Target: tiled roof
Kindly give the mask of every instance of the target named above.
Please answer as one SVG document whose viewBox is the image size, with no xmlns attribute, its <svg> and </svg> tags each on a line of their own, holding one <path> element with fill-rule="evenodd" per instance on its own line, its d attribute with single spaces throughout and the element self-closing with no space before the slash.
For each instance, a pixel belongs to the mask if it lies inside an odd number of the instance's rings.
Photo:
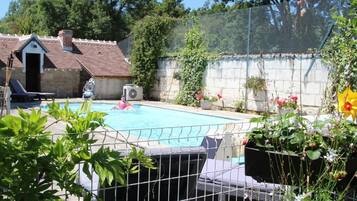
<svg viewBox="0 0 357 201">
<path fill-rule="evenodd" d="M 125 57 L 115 42 L 107 41 L 98 41 L 77 39 L 73 39 L 73 52 L 65 52 L 62 47 L 59 38 L 55 37 L 39 37 L 39 39 L 48 51 L 45 55 L 44 68 L 73 69 L 78 69 L 85 68 L 92 76 L 99 77 L 130 77 L 129 68 L 129 64 L 125 61 Z M 0 34 L 0 67 L 5 67 L 10 52 L 16 50 L 23 41 L 23 36 L 11 35 L 4 35 Z M 14 67 L 21 67 L 23 66 L 19 58 L 15 56 L 14 63 Z"/>
<path fill-rule="evenodd" d="M 9 37 L 1 37 L 0 35 L 0 66 L 1 68 L 6 66 L 10 52 L 17 46 L 19 40 L 17 39 L 19 38 Z M 22 67 L 22 64 L 20 60 L 16 57 L 14 57 L 14 61 L 13 63 L 14 67 Z"/>
<path fill-rule="evenodd" d="M 82 53 L 75 55 L 79 61 L 87 70 L 91 74 L 100 77 L 130 77 L 129 68 L 129 64 L 123 59 L 125 58 L 123 54 L 119 48 L 116 44 L 106 44 L 94 43 L 78 42 L 74 42 L 75 47 Z"/>
</svg>

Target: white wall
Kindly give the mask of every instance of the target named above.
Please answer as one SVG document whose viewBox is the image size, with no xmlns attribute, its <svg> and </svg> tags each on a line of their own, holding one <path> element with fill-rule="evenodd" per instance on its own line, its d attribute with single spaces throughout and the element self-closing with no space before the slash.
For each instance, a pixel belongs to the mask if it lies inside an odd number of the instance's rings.
<svg viewBox="0 0 357 201">
<path fill-rule="evenodd" d="M 44 57 L 45 52 L 41 47 L 36 41 L 31 41 L 27 46 L 23 48 L 22 53 L 22 62 L 24 66 L 23 67 L 23 72 L 26 72 L 26 54 L 31 53 L 36 54 L 40 54 L 40 64 L 39 69 L 40 67 L 40 73 L 43 73 Z"/>
<path fill-rule="evenodd" d="M 249 76 L 264 76 L 267 82 L 267 91 L 261 92 L 256 96 L 250 91 L 248 91 L 248 110 L 263 111 L 271 108 L 271 100 L 277 96 L 284 97 L 291 95 L 298 95 L 302 101 L 302 105 L 309 106 L 320 106 L 324 91 L 328 78 L 328 67 L 321 62 L 321 59 L 316 59 L 311 71 L 306 79 L 303 78 L 313 60 L 311 55 L 292 55 L 287 54 L 283 55 L 259 55 L 251 56 L 248 69 Z M 213 62 L 210 62 L 205 73 L 204 80 L 204 85 L 211 94 L 221 92 L 224 98 L 225 106 L 233 106 L 235 100 L 244 100 L 247 63 L 245 56 L 225 56 Z M 164 58 L 159 61 L 159 67 L 157 75 L 157 81 L 152 92 L 152 97 L 164 100 L 174 100 L 179 90 L 179 81 L 172 78 L 174 73 L 179 71 L 179 64 L 175 60 L 168 58 Z"/>
<path fill-rule="evenodd" d="M 95 81 L 95 98 L 98 99 L 118 99 L 121 97 L 124 85 L 129 83 L 131 81 L 127 78 L 97 78 L 96 76 Z"/>
</svg>

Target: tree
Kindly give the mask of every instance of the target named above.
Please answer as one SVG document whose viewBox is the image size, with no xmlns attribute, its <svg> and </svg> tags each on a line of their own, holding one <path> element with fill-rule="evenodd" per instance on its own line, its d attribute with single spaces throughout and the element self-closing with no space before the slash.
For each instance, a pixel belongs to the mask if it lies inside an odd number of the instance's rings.
<svg viewBox="0 0 357 201">
<path fill-rule="evenodd" d="M 88 27 L 90 31 L 89 34 L 89 38 L 97 39 L 104 38 L 111 38 L 112 25 L 111 21 L 112 21 L 111 17 L 108 15 L 107 10 L 106 4 L 100 1 L 96 1 L 92 7 L 91 8 L 90 12 L 92 16 L 91 20 L 88 24 Z"/>
<path fill-rule="evenodd" d="M 163 2 L 157 7 L 158 9 L 156 12 L 161 16 L 165 16 L 169 17 L 178 18 L 185 16 L 187 13 L 188 15 L 189 10 L 186 10 L 182 2 L 184 0 L 163 0 Z"/>
<path fill-rule="evenodd" d="M 153 15 L 176 17 L 181 17 L 187 14 L 189 10 L 185 10 L 181 0 L 165 0 L 160 3 L 156 0 L 78 0 L 74 1 L 64 0 L 13 0 L 10 4 L 8 12 L 4 19 L 0 21 L 0 31 L 15 34 L 26 34 L 35 33 L 43 35 L 57 35 L 58 31 L 65 28 L 74 30 L 75 37 L 82 38 L 89 38 L 105 40 L 114 40 L 118 41 L 126 37 L 137 22 L 146 16 Z"/>
</svg>

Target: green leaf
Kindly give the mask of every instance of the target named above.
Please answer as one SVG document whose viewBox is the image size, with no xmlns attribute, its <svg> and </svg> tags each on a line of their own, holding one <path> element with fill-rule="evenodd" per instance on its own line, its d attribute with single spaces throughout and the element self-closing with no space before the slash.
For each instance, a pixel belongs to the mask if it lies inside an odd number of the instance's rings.
<svg viewBox="0 0 357 201">
<path fill-rule="evenodd" d="M 308 150 L 307 153 L 308 158 L 312 160 L 317 160 L 319 157 L 320 159 L 321 153 L 319 150 Z"/>
<path fill-rule="evenodd" d="M 83 165 L 83 171 L 89 179 L 92 179 L 92 175 L 89 169 L 89 165 L 86 161 Z"/>
<path fill-rule="evenodd" d="M 260 117 L 254 117 L 250 119 L 250 122 L 253 123 L 259 123 L 263 122 L 264 118 Z"/>
<path fill-rule="evenodd" d="M 103 186 L 106 177 L 106 173 L 102 167 L 97 161 L 96 163 L 95 161 L 94 166 L 95 171 L 99 177 L 100 181 L 100 182 Z"/>
<path fill-rule="evenodd" d="M 78 112 L 81 113 L 87 113 L 91 111 L 91 107 L 92 103 L 91 101 L 86 101 L 82 103 Z"/>
<path fill-rule="evenodd" d="M 83 159 L 85 160 L 89 160 L 91 157 L 90 153 L 86 151 L 83 150 L 79 152 L 79 156 Z"/>
<path fill-rule="evenodd" d="M 3 128 L 0 130 L 0 134 L 6 135 L 10 135 L 10 133 L 7 133 L 10 129 L 13 134 L 18 134 L 22 127 L 21 122 L 21 118 L 20 118 L 16 116 L 11 116 L 10 115 L 3 117 L 0 121 L 0 126 Z M 2 130 L 3 132 L 3 133 L 1 132 Z"/>
<path fill-rule="evenodd" d="M 54 153 L 60 157 L 64 157 L 63 156 L 65 152 L 64 150 L 65 150 L 63 143 L 61 140 L 57 140 L 57 142 L 55 144 L 54 149 Z"/>
</svg>

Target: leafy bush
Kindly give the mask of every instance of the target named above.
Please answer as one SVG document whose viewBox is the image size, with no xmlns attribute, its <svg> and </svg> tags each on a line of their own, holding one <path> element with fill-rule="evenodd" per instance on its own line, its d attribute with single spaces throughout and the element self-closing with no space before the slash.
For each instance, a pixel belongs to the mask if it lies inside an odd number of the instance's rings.
<svg viewBox="0 0 357 201">
<path fill-rule="evenodd" d="M 357 170 L 347 169 L 347 161 L 351 158 L 355 158 L 357 155 L 356 142 L 357 144 L 357 124 L 342 118 L 333 117 L 323 121 L 318 120 L 311 122 L 295 113 L 287 113 L 273 117 L 264 117 L 251 119 L 252 121 L 260 124 L 260 127 L 254 128 L 248 135 L 248 143 L 264 151 L 268 150 L 293 156 L 297 155 L 302 161 L 321 160 L 323 165 L 319 171 L 314 173 L 318 174 L 317 179 L 309 180 L 309 178 L 313 173 L 311 169 L 307 162 L 306 166 L 300 167 L 308 171 L 306 175 L 302 172 L 300 178 L 301 180 L 297 188 L 293 187 L 287 193 L 293 193 L 286 200 L 297 200 L 297 197 L 305 196 L 306 198 L 301 200 L 313 201 L 328 200 L 343 200 L 345 193 L 352 188 L 351 183 Z M 281 177 L 284 183 L 284 178 L 289 178 L 290 174 L 299 174 L 299 172 L 281 172 Z M 274 163 L 283 164 L 283 161 L 274 161 Z M 343 185 L 344 182 L 349 185 Z M 332 194 L 337 191 L 336 195 Z M 339 184 L 341 180 L 343 183 Z"/>
<path fill-rule="evenodd" d="M 199 101 L 203 101 L 201 100 L 207 101 L 212 103 L 218 101 L 220 98 L 222 96 L 217 94 L 216 96 L 209 95 L 211 94 L 209 92 L 207 95 L 202 91 L 198 91 L 195 95 L 196 100 Z"/>
<path fill-rule="evenodd" d="M 333 118 L 323 121 L 317 121 L 311 122 L 295 113 L 291 112 L 273 117 L 268 117 L 252 118 L 253 122 L 262 124 L 262 126 L 253 129 L 249 134 L 249 140 L 255 143 L 259 147 L 266 150 L 272 150 L 298 154 L 302 157 L 306 156 L 312 160 L 328 155 L 329 149 L 336 149 L 337 153 L 344 157 L 357 154 L 357 150 L 350 147 L 351 143 L 353 144 L 357 143 L 357 136 L 353 133 L 357 132 L 356 124 L 350 122 L 344 119 L 337 119 Z"/>
<path fill-rule="evenodd" d="M 334 99 L 337 92 L 342 92 L 345 88 L 350 87 L 352 91 L 357 92 L 357 42 L 356 38 L 357 32 L 357 0 L 351 0 L 350 5 L 349 13 L 345 16 L 335 16 L 336 23 L 336 27 L 332 37 L 325 46 L 322 51 L 322 59 L 333 67 L 330 71 L 331 86 L 327 88 L 325 98 L 325 105 L 329 111 L 334 110 Z"/>
<path fill-rule="evenodd" d="M 180 80 L 182 84 L 178 95 L 175 101 L 179 104 L 186 105 L 197 106 L 199 102 L 195 97 L 195 94 L 202 89 L 203 74 L 208 64 L 208 56 L 206 46 L 203 35 L 200 31 L 200 27 L 196 25 L 185 34 L 185 47 L 181 50 L 180 57 L 181 69 L 180 73 L 181 73 Z"/>
<path fill-rule="evenodd" d="M 245 102 L 241 100 L 238 100 L 234 102 L 234 107 L 236 112 L 244 112 Z"/>
<path fill-rule="evenodd" d="M 131 54 L 131 60 L 132 64 L 131 73 L 134 79 L 134 83 L 138 85 L 143 87 L 145 97 L 148 98 L 150 91 L 154 85 L 157 70 L 158 66 L 158 60 L 162 53 L 163 48 L 166 40 L 166 36 L 170 28 L 174 21 L 173 19 L 165 17 L 157 17 L 147 16 L 142 20 L 137 23 L 134 27 L 133 32 L 133 48 Z"/>
<path fill-rule="evenodd" d="M 245 85 L 246 88 L 253 90 L 254 95 L 258 95 L 256 94 L 260 91 L 262 91 L 266 90 L 266 83 L 265 79 L 260 77 L 253 76 L 248 78 L 247 79 Z"/>
<path fill-rule="evenodd" d="M 273 100 L 273 103 L 275 107 L 277 113 L 278 112 L 279 114 L 283 113 L 296 110 L 298 109 L 298 96 L 292 95 L 287 98 L 277 97 Z"/>
<path fill-rule="evenodd" d="M 53 104 L 49 105 L 48 115 L 56 120 L 55 122 L 64 122 L 66 126 L 64 133 L 55 140 L 51 132 L 48 131 L 49 126 L 47 120 L 47 115 L 42 115 L 41 110 L 33 110 L 28 113 L 19 109 L 19 116 L 6 116 L 0 119 L 0 200 L 16 200 L 20 201 L 29 200 L 59 200 L 58 191 L 65 191 L 67 194 L 82 197 L 86 200 L 91 200 L 92 194 L 76 183 L 78 172 L 78 164 L 82 164 L 84 173 L 90 178 L 92 178 L 90 167 L 92 167 L 99 177 L 100 183 L 106 183 L 111 184 L 114 180 L 123 185 L 125 184 L 126 174 L 138 172 L 138 167 L 131 162 L 136 159 L 142 162 L 146 167 L 153 168 L 153 164 L 151 160 L 143 155 L 143 151 L 134 149 L 128 157 L 121 156 L 118 152 L 112 150 L 106 147 L 102 146 L 96 151 L 92 149 L 91 145 L 97 142 L 91 132 L 101 126 L 104 126 L 104 119 L 105 113 L 90 111 L 90 106 L 88 102 L 82 105 L 81 109 L 75 112 L 70 110 L 67 103 L 63 109 L 57 104 Z M 55 188 L 51 188 L 56 184 Z"/>
</svg>

